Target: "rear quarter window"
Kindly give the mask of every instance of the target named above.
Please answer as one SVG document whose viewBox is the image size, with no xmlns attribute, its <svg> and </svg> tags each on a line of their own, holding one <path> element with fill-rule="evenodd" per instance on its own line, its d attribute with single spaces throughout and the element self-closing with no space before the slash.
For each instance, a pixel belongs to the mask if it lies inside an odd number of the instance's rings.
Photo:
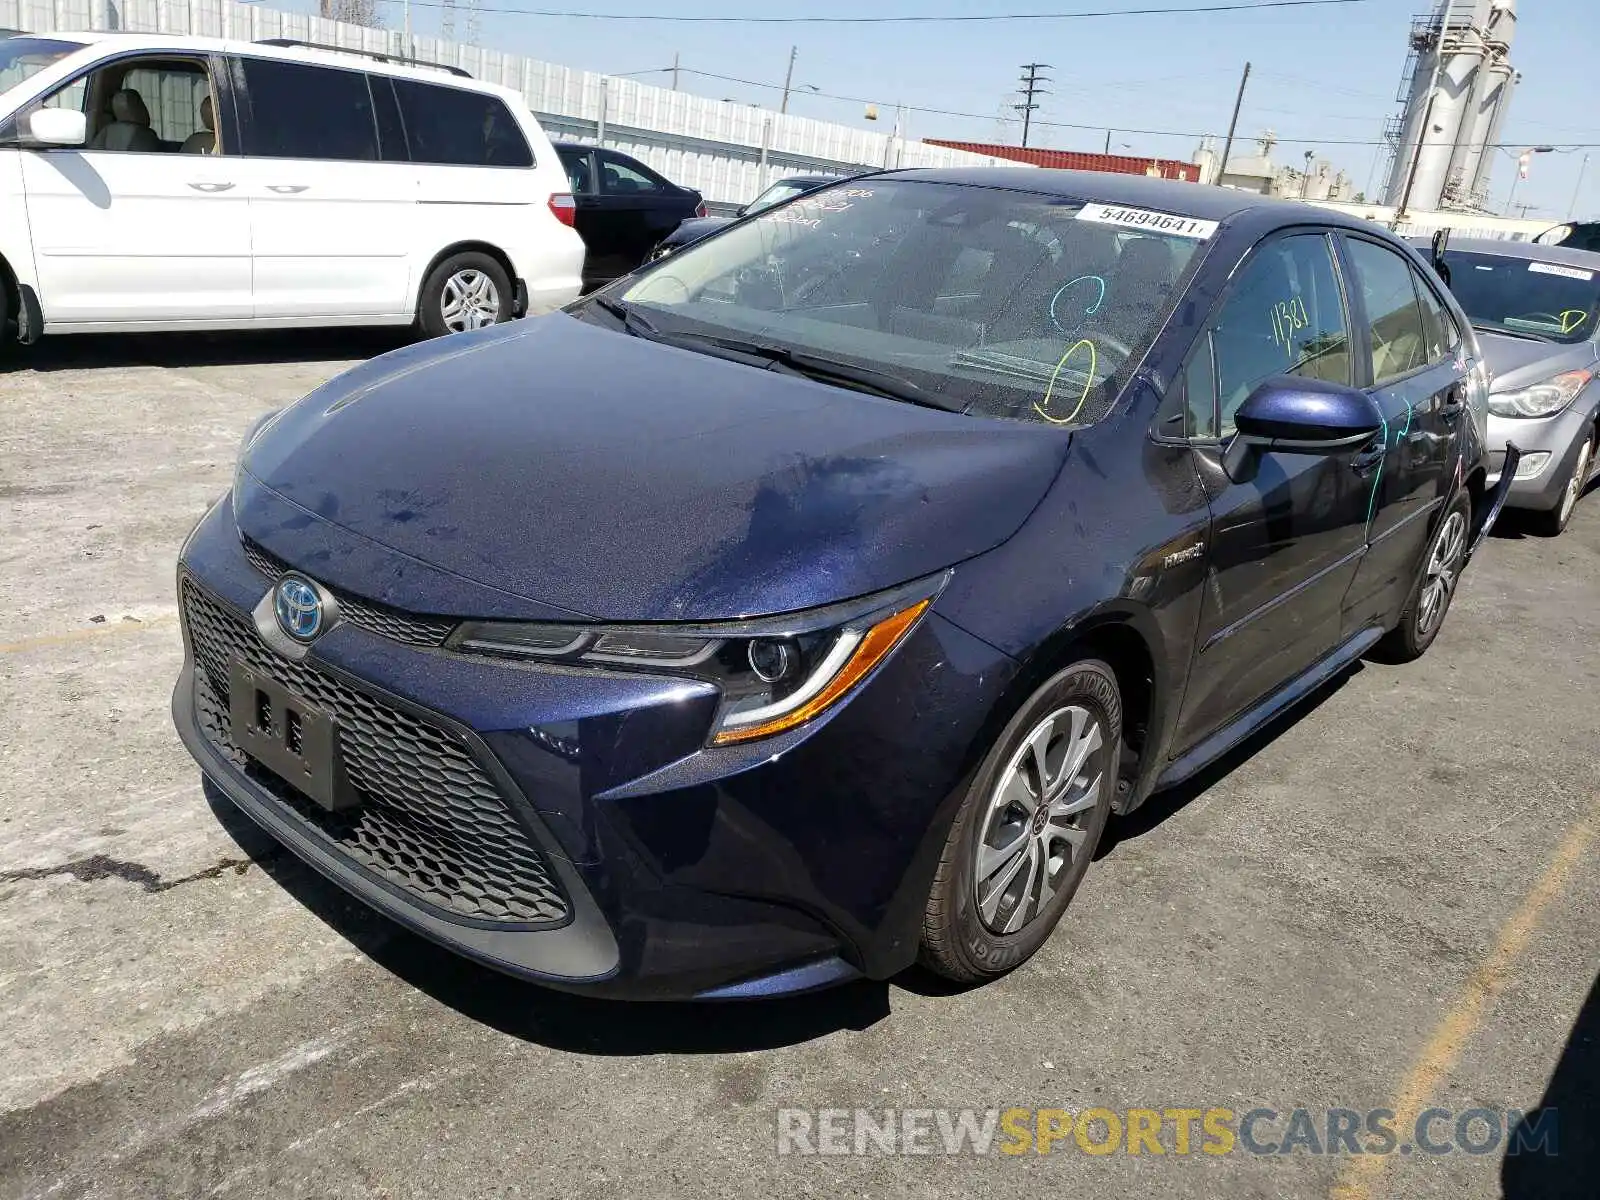
<svg viewBox="0 0 1600 1200">
<path fill-rule="evenodd" d="M 397 78 L 394 83 L 412 161 L 426 164 L 526 168 L 535 165 L 530 145 L 507 105 L 498 96 Z"/>
</svg>

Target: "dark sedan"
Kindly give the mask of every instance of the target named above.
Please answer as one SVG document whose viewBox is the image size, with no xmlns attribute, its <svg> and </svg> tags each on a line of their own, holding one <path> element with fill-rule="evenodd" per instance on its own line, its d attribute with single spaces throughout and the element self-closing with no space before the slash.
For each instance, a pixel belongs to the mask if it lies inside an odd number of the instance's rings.
<svg viewBox="0 0 1600 1200">
<path fill-rule="evenodd" d="M 732 217 L 700 216 L 687 219 L 658 243 L 649 256 L 652 260 L 664 257 L 743 218 L 759 213 L 796 197 L 807 194 L 831 183 L 839 182 L 840 177 L 835 175 L 795 175 L 778 180 L 736 211 Z"/>
<path fill-rule="evenodd" d="M 489 966 L 558 987 L 626 997 L 753 998 L 896 974 L 917 960 L 961 982 L 997 977 L 1033 955 L 1065 912 L 1109 820 L 1196 771 L 1370 651 L 1414 659 L 1437 637 L 1477 534 L 1495 511 L 1465 393 L 1478 366 L 1470 327 L 1416 252 L 1369 224 L 1240 192 L 1097 173 L 898 171 L 776 207 L 551 316 L 403 349 L 361 365 L 251 431 L 232 488 L 187 539 L 177 573 L 187 659 L 172 700 L 178 731 L 214 786 L 300 857 L 376 910 Z"/>
<path fill-rule="evenodd" d="M 618 151 L 559 141 L 554 146 L 567 172 L 575 204 L 575 225 L 587 248 L 583 277 L 585 288 L 593 288 L 628 273 L 645 262 L 656 244 L 685 220 L 705 216 L 707 211 L 700 192 L 673 183 L 640 161 Z"/>
<path fill-rule="evenodd" d="M 1454 294 L 1476 328 L 1490 374 L 1488 441 L 1494 470 L 1507 443 L 1514 440 L 1523 452 L 1508 498 L 1507 506 L 1528 511 L 1530 521 L 1551 537 L 1563 533 L 1588 483 L 1600 470 L 1600 253 L 1559 246 L 1492 240 L 1451 239 L 1444 256 Z"/>
</svg>

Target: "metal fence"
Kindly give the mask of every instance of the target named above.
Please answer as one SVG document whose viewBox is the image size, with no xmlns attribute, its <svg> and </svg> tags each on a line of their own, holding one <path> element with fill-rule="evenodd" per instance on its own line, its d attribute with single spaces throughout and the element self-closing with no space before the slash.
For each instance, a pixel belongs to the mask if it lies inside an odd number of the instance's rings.
<svg viewBox="0 0 1600 1200">
<path fill-rule="evenodd" d="M 864 168 L 1014 165 L 989 157 L 746 105 L 741 105 L 441 39 L 416 36 L 410 56 L 461 67 L 476 77 L 520 91 L 551 137 L 602 143 L 636 156 L 678 183 L 700 190 L 714 207 L 743 204 L 780 175 L 798 172 L 847 174 Z M 224 0 L 0 0 L 0 27 L 38 32 L 116 29 L 219 37 L 243 41 L 287 37 L 356 49 L 405 54 L 402 34 Z"/>
</svg>

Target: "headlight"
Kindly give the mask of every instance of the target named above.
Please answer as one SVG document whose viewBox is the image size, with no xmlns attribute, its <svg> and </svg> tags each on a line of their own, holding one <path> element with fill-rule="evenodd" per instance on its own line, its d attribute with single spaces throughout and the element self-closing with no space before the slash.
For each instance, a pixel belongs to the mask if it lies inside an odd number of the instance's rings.
<svg viewBox="0 0 1600 1200">
<path fill-rule="evenodd" d="M 1584 386 L 1593 378 L 1593 373 L 1585 368 L 1558 374 L 1547 380 L 1529 387 L 1506 393 L 1490 393 L 1488 404 L 1490 412 L 1498 416 L 1516 418 L 1536 418 L 1550 416 L 1564 409 Z"/>
<path fill-rule="evenodd" d="M 771 736 L 800 726 L 834 707 L 904 640 L 949 579 L 946 574 L 856 601 L 777 618 L 743 622 L 622 626 L 485 622 L 464 623 L 446 644 L 453 649 L 531 661 L 630 669 L 715 682 L 723 694 L 710 739 L 712 745 L 724 745 Z"/>
</svg>

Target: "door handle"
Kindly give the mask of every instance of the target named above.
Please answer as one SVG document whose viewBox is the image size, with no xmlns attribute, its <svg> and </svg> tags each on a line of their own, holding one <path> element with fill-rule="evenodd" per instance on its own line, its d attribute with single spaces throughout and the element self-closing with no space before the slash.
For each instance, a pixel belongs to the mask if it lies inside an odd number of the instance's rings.
<svg viewBox="0 0 1600 1200">
<path fill-rule="evenodd" d="M 1380 441 L 1354 456 L 1350 463 L 1351 469 L 1359 475 L 1365 475 L 1377 468 L 1385 459 L 1388 447 L 1385 442 Z"/>
<path fill-rule="evenodd" d="M 227 191 L 237 186 L 231 182 L 189 182 L 187 186 L 194 190 L 209 194 L 214 194 Z"/>
<path fill-rule="evenodd" d="M 1462 394 L 1462 387 L 1458 384 L 1447 392 L 1439 411 L 1441 416 L 1448 421 L 1454 421 L 1466 407 Z"/>
<path fill-rule="evenodd" d="M 309 190 L 309 185 L 268 185 L 268 190 L 278 194 L 299 194 Z"/>
</svg>

